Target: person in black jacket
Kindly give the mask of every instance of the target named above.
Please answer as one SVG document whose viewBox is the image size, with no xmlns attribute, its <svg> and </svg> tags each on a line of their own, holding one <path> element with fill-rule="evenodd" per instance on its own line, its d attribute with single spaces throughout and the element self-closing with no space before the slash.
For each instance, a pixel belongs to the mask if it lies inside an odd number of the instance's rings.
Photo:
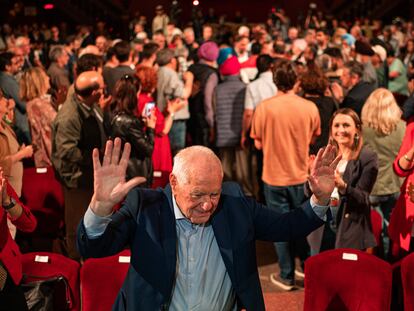
<svg viewBox="0 0 414 311">
<path fill-rule="evenodd" d="M 303 98 L 314 102 L 318 109 L 321 122 L 321 134 L 311 143 L 309 153 L 312 155 L 316 155 L 319 149 L 325 146 L 329 140 L 329 121 L 334 113 L 337 109 L 333 98 L 325 95 L 326 90 L 329 82 L 318 68 L 312 67 L 303 74 L 300 79 L 300 85 L 303 91 Z"/>
<path fill-rule="evenodd" d="M 128 164 L 126 179 L 128 180 L 136 176 L 142 176 L 146 178 L 146 182 L 142 186 L 147 187 L 151 185 L 153 171 L 152 168 L 152 156 L 154 145 L 154 130 L 156 122 L 156 117 L 154 112 L 139 119 L 134 114 L 137 108 L 137 94 L 140 90 L 140 85 L 137 79 L 130 75 L 126 75 L 116 83 L 113 95 L 113 101 L 112 105 L 114 109 L 111 125 L 111 136 L 121 138 L 123 144 L 127 142 L 131 144 L 131 155 Z"/>
<path fill-rule="evenodd" d="M 330 143 L 336 147 L 341 158 L 335 169 L 335 188 L 331 195 L 330 206 L 333 221 L 318 229 L 308 236 L 312 254 L 332 248 L 351 248 L 372 252 L 372 248 L 376 246 L 376 241 L 372 231 L 370 216 L 369 196 L 375 183 L 378 172 L 378 157 L 369 147 L 363 145 L 362 128 L 362 122 L 355 112 L 347 107 L 336 111 L 329 122 L 330 134 Z M 308 196 L 311 193 L 307 191 Z"/>
<path fill-rule="evenodd" d="M 334 92 L 335 97 L 341 101 L 343 98 L 342 104 L 339 106 L 342 108 L 349 108 L 355 111 L 358 115 L 360 117 L 363 105 L 369 96 L 375 89 L 376 87 L 374 83 L 369 83 L 362 80 L 362 77 L 364 72 L 364 68 L 362 64 L 356 61 L 350 61 L 345 64 L 341 78 L 342 87 L 349 92 L 343 97 L 343 91 L 337 83 L 333 83 L 332 88 Z"/>
</svg>

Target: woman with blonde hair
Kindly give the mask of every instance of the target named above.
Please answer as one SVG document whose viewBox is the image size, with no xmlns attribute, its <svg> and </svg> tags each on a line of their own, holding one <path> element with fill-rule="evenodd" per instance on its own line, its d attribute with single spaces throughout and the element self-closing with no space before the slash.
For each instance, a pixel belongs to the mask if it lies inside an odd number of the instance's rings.
<svg viewBox="0 0 414 311">
<path fill-rule="evenodd" d="M 51 125 L 56 116 L 56 112 L 53 105 L 51 96 L 47 93 L 50 88 L 50 79 L 43 69 L 37 67 L 33 67 L 23 73 L 20 83 L 20 97 L 27 102 L 27 113 L 32 139 L 32 143 L 34 150 L 34 161 L 36 167 L 47 167 L 52 165 L 51 160 L 51 150 L 52 132 Z"/>
<path fill-rule="evenodd" d="M 383 243 L 384 257 L 387 257 L 389 246 L 389 240 L 387 230 L 391 212 L 399 196 L 401 183 L 400 179 L 394 172 L 392 163 L 396 157 L 404 136 L 406 125 L 401 119 L 402 112 L 397 103 L 392 93 L 388 90 L 384 88 L 380 88 L 371 93 L 364 105 L 362 110 L 361 117 L 363 124 L 363 129 L 362 133 L 364 140 L 364 144 L 369 146 L 378 156 L 378 177 L 369 197 L 371 206 L 379 212 L 383 217 Z"/>
</svg>

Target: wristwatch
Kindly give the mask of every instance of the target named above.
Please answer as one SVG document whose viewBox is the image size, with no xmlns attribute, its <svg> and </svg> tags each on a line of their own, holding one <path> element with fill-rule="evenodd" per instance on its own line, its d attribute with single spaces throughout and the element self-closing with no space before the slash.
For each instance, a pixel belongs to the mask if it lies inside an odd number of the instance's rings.
<svg viewBox="0 0 414 311">
<path fill-rule="evenodd" d="M 16 201 L 11 197 L 10 199 L 10 203 L 6 205 L 2 204 L 4 205 L 2 205 L 3 209 L 8 210 L 12 208 L 16 205 Z"/>
</svg>

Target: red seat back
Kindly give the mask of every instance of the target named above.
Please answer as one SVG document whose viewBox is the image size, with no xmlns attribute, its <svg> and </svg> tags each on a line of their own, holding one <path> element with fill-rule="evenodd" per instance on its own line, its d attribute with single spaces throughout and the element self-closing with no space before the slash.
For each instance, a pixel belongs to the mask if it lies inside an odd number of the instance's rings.
<svg viewBox="0 0 414 311">
<path fill-rule="evenodd" d="M 392 270 L 390 264 L 374 256 L 358 250 L 350 249 L 337 249 L 324 252 L 307 259 L 305 263 L 305 298 L 304 311 L 323 311 L 327 310 L 338 311 L 346 310 L 349 311 L 389 311 L 391 302 Z"/>
<path fill-rule="evenodd" d="M 90 258 L 85 261 L 81 269 L 82 305 L 82 311 L 110 311 L 115 301 L 117 295 L 123 283 L 129 267 L 129 262 L 119 262 L 123 259 L 128 259 L 130 256 L 130 250 L 125 250 L 120 253 L 113 256 L 101 258 Z"/>
<path fill-rule="evenodd" d="M 401 275 L 403 288 L 404 298 L 404 310 L 414 310 L 414 253 L 411 254 L 404 258 L 401 263 Z"/>
<path fill-rule="evenodd" d="M 377 245 L 380 246 L 381 244 L 381 237 L 383 221 L 382 217 L 377 211 L 372 209 L 371 212 L 371 216 L 372 230 L 374 235 L 376 239 Z"/>
<path fill-rule="evenodd" d="M 36 232 L 49 234 L 52 233 L 56 233 L 63 225 L 64 201 L 63 190 L 61 185 L 55 177 L 53 167 L 49 167 L 42 169 L 38 169 L 45 171 L 40 173 L 35 167 L 24 168 L 22 190 L 22 200 L 36 217 L 38 221 Z"/>
<path fill-rule="evenodd" d="M 35 252 L 23 254 L 22 260 L 24 279 L 24 283 L 27 283 L 52 277 L 63 276 L 67 281 L 70 291 L 68 296 L 70 308 L 69 310 L 76 311 L 80 310 L 79 274 L 80 268 L 80 264 L 73 260 L 59 254 L 44 252 Z M 47 262 L 40 262 L 41 260 L 47 258 Z M 40 258 L 36 256 L 42 256 Z"/>
</svg>

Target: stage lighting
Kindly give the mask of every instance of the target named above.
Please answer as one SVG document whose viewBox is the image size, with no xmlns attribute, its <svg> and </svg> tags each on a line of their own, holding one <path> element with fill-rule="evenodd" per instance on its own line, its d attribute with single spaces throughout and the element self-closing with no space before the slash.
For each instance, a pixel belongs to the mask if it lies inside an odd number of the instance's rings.
<svg viewBox="0 0 414 311">
<path fill-rule="evenodd" d="M 194 6 L 198 6 L 199 5 L 199 1 L 198 0 L 194 0 L 193 3 Z"/>
<path fill-rule="evenodd" d="M 54 4 L 50 3 L 45 3 L 47 4 L 44 4 L 43 8 L 46 10 L 50 10 L 54 9 Z"/>
</svg>

